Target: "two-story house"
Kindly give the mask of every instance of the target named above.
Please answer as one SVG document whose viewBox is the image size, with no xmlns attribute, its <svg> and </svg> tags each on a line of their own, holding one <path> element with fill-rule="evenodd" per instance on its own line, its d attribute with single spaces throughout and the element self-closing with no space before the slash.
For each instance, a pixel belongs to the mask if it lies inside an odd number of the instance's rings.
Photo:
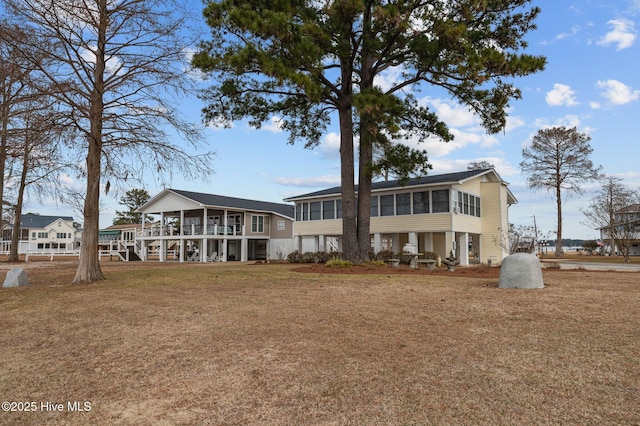
<svg viewBox="0 0 640 426">
<path fill-rule="evenodd" d="M 81 231 L 75 228 L 73 218 L 69 216 L 50 216 L 31 214 L 26 214 L 20 216 L 20 231 L 18 253 L 23 254 L 30 252 L 40 252 L 44 253 L 57 252 L 71 252 L 79 249 L 81 235 Z M 2 239 L 3 251 L 9 249 L 13 230 L 13 225 L 5 225 L 2 229 Z"/>
<path fill-rule="evenodd" d="M 517 202 L 508 185 L 493 169 L 486 169 L 428 176 L 401 181 L 374 182 L 372 188 L 370 232 L 372 237 L 372 248 L 375 253 L 385 249 L 401 253 L 405 244 L 412 243 L 420 252 L 433 251 L 444 259 L 452 250 L 464 266 L 474 260 L 483 263 L 500 263 L 508 253 L 505 243 L 509 227 L 508 207 Z M 295 247 L 301 251 L 341 251 L 342 227 L 342 212 L 341 187 L 336 187 L 284 199 L 295 204 Z"/>
<path fill-rule="evenodd" d="M 172 189 L 167 189 L 158 194 L 137 210 L 143 217 L 143 223 L 136 238 L 141 244 L 140 254 L 143 260 L 148 260 L 149 245 L 158 245 L 157 256 L 160 261 L 170 260 L 175 258 L 180 261 L 196 260 L 202 262 L 217 260 L 222 261 L 233 261 L 262 260 L 283 258 L 292 251 L 294 207 L 290 205 Z M 146 219 L 151 214 L 156 222 L 152 224 L 145 223 Z"/>
</svg>

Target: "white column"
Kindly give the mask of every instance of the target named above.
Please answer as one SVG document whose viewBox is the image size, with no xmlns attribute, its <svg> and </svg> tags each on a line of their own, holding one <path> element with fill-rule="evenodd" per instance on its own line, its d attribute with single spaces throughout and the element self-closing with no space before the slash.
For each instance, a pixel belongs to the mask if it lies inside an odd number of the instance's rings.
<svg viewBox="0 0 640 426">
<path fill-rule="evenodd" d="M 200 260 L 202 263 L 206 263 L 207 259 L 208 251 L 207 242 L 207 238 L 205 237 L 206 238 L 202 238 L 200 253 Z"/>
<path fill-rule="evenodd" d="M 181 210 L 180 213 L 180 225 L 179 234 L 180 236 L 184 235 L 184 218 L 185 220 L 184 210 Z"/>
<path fill-rule="evenodd" d="M 242 238 L 241 243 L 241 253 L 240 260 L 244 262 L 246 262 L 248 259 L 248 241 L 246 238 Z"/>
<path fill-rule="evenodd" d="M 459 236 L 458 240 L 459 260 L 461 265 L 465 266 L 469 265 L 469 233 L 464 233 Z"/>
<path fill-rule="evenodd" d="M 379 233 L 375 233 L 374 236 L 374 254 L 376 254 L 381 251 L 382 247 L 382 241 L 381 234 Z"/>
<path fill-rule="evenodd" d="M 203 214 L 203 224 L 202 235 L 206 235 L 207 233 L 207 209 L 208 208 L 204 207 Z"/>
<path fill-rule="evenodd" d="M 319 235 L 317 240 L 318 242 L 317 252 L 323 252 L 327 251 L 326 248 L 326 239 L 324 235 Z"/>
<path fill-rule="evenodd" d="M 409 232 L 408 235 L 408 242 L 412 244 L 417 247 L 418 247 L 418 242 L 417 233 L 415 232 Z"/>
<path fill-rule="evenodd" d="M 396 233 L 392 235 L 392 251 L 399 254 L 400 253 L 402 253 L 402 247 L 400 247 L 399 233 Z"/>
</svg>

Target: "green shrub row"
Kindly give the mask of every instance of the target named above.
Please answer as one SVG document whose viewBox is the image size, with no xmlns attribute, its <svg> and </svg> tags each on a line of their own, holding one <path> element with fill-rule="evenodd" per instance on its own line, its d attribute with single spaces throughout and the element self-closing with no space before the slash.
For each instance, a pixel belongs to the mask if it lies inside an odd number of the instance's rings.
<svg viewBox="0 0 640 426">
<path fill-rule="evenodd" d="M 317 263 L 321 264 L 333 260 L 342 260 L 343 256 L 341 252 L 306 252 L 302 253 L 296 250 L 287 256 L 287 261 L 291 263 Z M 398 259 L 403 263 L 409 264 L 411 257 L 400 253 L 400 254 L 394 252 L 390 250 L 383 250 L 377 253 L 370 252 L 369 257 L 371 262 L 384 262 L 390 259 Z M 430 251 L 425 253 L 423 258 L 437 260 L 438 256 L 436 253 Z"/>
</svg>

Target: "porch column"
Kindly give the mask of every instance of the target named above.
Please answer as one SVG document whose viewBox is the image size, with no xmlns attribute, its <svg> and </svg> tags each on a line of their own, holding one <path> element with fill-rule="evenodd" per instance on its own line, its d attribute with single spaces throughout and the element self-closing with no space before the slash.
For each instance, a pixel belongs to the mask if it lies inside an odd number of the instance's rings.
<svg viewBox="0 0 640 426">
<path fill-rule="evenodd" d="M 180 213 L 180 224 L 179 235 L 182 236 L 184 235 L 184 224 L 185 214 L 184 210 L 181 210 Z"/>
<path fill-rule="evenodd" d="M 418 246 L 418 240 L 417 233 L 415 232 L 408 232 L 408 242 L 412 244 L 417 248 Z"/>
<path fill-rule="evenodd" d="M 294 251 L 296 250 L 299 252 L 303 251 L 302 250 L 302 236 L 298 235 L 295 239 L 295 244 L 294 242 L 295 248 L 294 246 Z"/>
<path fill-rule="evenodd" d="M 227 262 L 227 246 L 228 241 L 226 238 L 222 240 L 221 255 L 222 260 L 223 262 Z M 226 220 L 225 218 L 225 222 L 226 224 Z"/>
<path fill-rule="evenodd" d="M 469 265 L 469 233 L 462 233 L 458 239 L 458 243 L 459 257 L 460 265 L 467 266 Z"/>
<path fill-rule="evenodd" d="M 374 245 L 373 250 L 374 248 L 374 254 L 376 254 L 381 251 L 382 247 L 382 241 L 381 234 L 379 233 L 375 233 L 374 236 Z"/>
<path fill-rule="evenodd" d="M 200 254 L 200 260 L 203 264 L 207 262 L 208 252 L 208 248 L 207 243 L 208 241 L 206 237 L 202 238 Z"/>
<path fill-rule="evenodd" d="M 160 242 L 159 253 L 158 252 L 159 260 L 160 262 L 164 262 L 166 258 L 166 251 L 167 247 L 166 240 L 162 239 L 160 239 L 159 242 Z"/>
<path fill-rule="evenodd" d="M 397 233 L 393 234 L 392 235 L 392 246 L 391 248 L 394 253 L 400 254 L 402 251 L 402 247 L 400 247 L 400 243 L 399 234 Z"/>
<path fill-rule="evenodd" d="M 319 235 L 318 238 L 318 246 L 316 251 L 320 252 L 324 252 L 327 251 L 326 248 L 326 239 L 324 235 Z"/>
<path fill-rule="evenodd" d="M 240 259 L 242 262 L 246 262 L 248 259 L 248 241 L 246 238 L 242 238 L 241 243 L 241 254 Z"/>
<path fill-rule="evenodd" d="M 203 214 L 203 226 L 202 235 L 207 235 L 207 207 L 204 207 Z"/>
<path fill-rule="evenodd" d="M 161 212 L 160 219 L 160 229 L 159 236 L 163 236 L 164 234 L 164 229 L 165 221 L 164 212 Z"/>
<path fill-rule="evenodd" d="M 455 255 L 457 250 L 456 249 L 455 232 L 445 232 L 445 243 L 446 253 L 442 257 L 443 259 L 449 256 L 451 250 Z"/>
</svg>

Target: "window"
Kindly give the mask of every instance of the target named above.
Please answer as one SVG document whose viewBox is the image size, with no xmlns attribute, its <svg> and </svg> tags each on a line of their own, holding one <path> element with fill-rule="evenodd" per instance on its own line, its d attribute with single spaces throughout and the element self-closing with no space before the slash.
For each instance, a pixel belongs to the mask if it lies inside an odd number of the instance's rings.
<svg viewBox="0 0 640 426">
<path fill-rule="evenodd" d="M 378 211 L 378 200 L 379 200 L 377 196 L 373 196 L 372 195 L 371 200 L 370 217 L 375 217 L 379 216 Z"/>
<path fill-rule="evenodd" d="M 37 234 L 36 232 L 32 232 L 32 239 L 36 239 L 37 238 Z"/>
<path fill-rule="evenodd" d="M 301 221 L 302 213 L 302 205 L 301 203 L 297 203 L 296 206 L 296 216 L 295 220 L 297 221 Z"/>
<path fill-rule="evenodd" d="M 394 216 L 394 195 L 381 195 L 380 198 L 380 216 Z"/>
<path fill-rule="evenodd" d="M 67 238 L 67 234 L 65 233 L 56 233 L 56 238 L 59 239 L 65 239 Z"/>
<path fill-rule="evenodd" d="M 475 216 L 477 217 L 481 217 L 480 202 L 480 198 L 478 197 L 474 197 L 476 198 L 475 207 Z"/>
<path fill-rule="evenodd" d="M 252 215 L 251 228 L 252 232 L 255 233 L 263 233 L 264 231 L 264 216 L 258 215 Z"/>
<path fill-rule="evenodd" d="M 47 239 L 49 235 L 48 234 L 47 232 L 38 232 L 38 238 L 43 239 Z"/>
<path fill-rule="evenodd" d="M 400 194 L 396 194 L 396 215 L 407 215 L 411 214 L 411 193 L 402 193 Z"/>
<path fill-rule="evenodd" d="M 432 209 L 433 213 L 449 212 L 449 190 L 433 190 L 432 193 Z"/>
<path fill-rule="evenodd" d="M 342 200 L 336 200 L 336 217 L 337 219 L 341 219 L 342 217 Z"/>
<path fill-rule="evenodd" d="M 318 202 L 311 202 L 310 205 L 310 220 L 320 220 L 321 218 L 321 202 L 317 201 Z"/>
<path fill-rule="evenodd" d="M 285 221 L 283 220 L 278 220 L 277 223 L 277 230 L 280 231 L 284 231 L 285 229 Z"/>
<path fill-rule="evenodd" d="M 428 190 L 423 192 L 417 192 L 413 193 L 413 214 L 429 213 L 429 194 Z"/>
<path fill-rule="evenodd" d="M 303 211 L 302 220 L 305 221 L 309 220 L 309 204 L 307 203 L 303 203 Z"/>
<path fill-rule="evenodd" d="M 469 213 L 469 194 L 465 193 L 463 195 L 463 213 L 468 215 Z"/>
<path fill-rule="evenodd" d="M 327 220 L 328 219 L 334 219 L 335 217 L 335 203 L 334 199 L 329 201 L 323 201 L 323 219 Z"/>
</svg>

